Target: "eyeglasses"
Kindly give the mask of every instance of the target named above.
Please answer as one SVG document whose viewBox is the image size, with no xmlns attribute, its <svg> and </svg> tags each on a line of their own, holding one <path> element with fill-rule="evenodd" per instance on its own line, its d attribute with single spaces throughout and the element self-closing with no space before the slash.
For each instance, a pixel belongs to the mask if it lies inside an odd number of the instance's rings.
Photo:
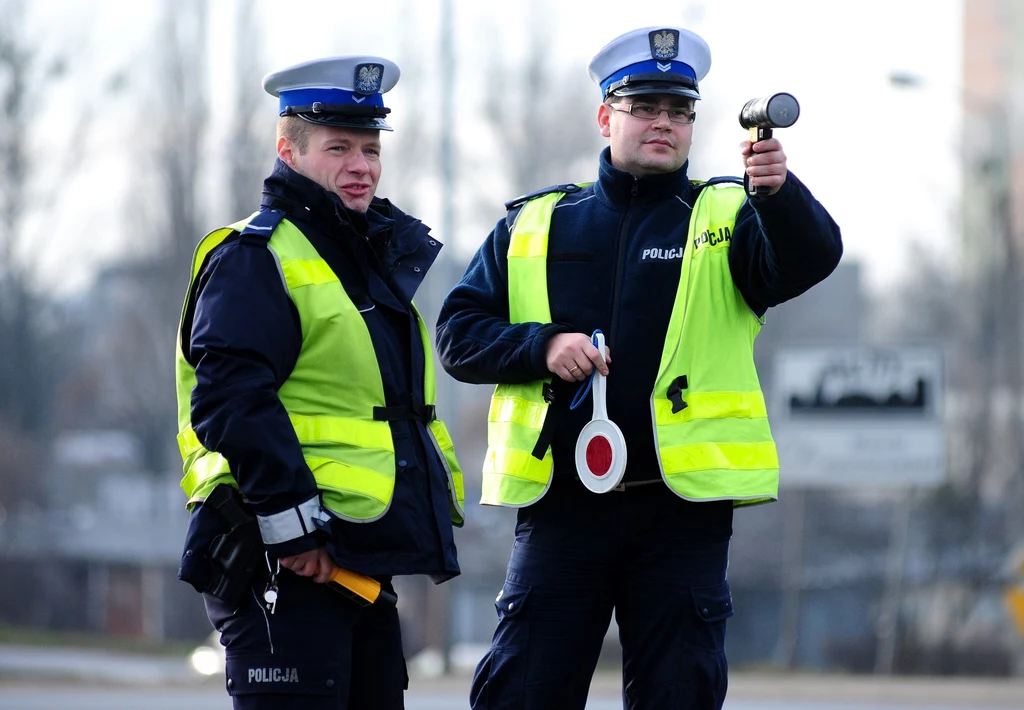
<svg viewBox="0 0 1024 710">
<path fill-rule="evenodd" d="M 693 124 L 696 115 L 695 111 L 683 108 L 676 108 L 664 109 L 655 105 L 640 103 L 624 103 L 610 103 L 615 110 L 628 113 L 644 121 L 652 121 L 660 117 L 662 112 L 667 113 L 670 121 L 677 124 Z"/>
</svg>

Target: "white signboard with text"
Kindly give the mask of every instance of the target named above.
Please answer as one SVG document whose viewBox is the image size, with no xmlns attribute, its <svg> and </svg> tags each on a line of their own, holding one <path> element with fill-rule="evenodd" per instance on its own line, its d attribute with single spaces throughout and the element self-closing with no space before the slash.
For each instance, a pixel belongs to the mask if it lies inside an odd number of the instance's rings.
<svg viewBox="0 0 1024 710">
<path fill-rule="evenodd" d="M 858 487 L 938 485 L 946 477 L 946 446 L 943 425 L 943 396 L 944 382 L 942 353 L 938 348 L 919 346 L 882 347 L 850 346 L 783 348 L 776 355 L 773 385 L 769 403 L 772 426 L 779 450 L 782 484 L 821 487 Z"/>
</svg>

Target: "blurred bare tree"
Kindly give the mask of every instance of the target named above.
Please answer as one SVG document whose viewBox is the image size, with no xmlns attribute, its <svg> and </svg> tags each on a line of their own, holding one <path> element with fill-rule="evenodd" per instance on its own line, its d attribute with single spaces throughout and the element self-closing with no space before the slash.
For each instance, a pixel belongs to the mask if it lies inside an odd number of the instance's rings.
<svg viewBox="0 0 1024 710">
<path fill-rule="evenodd" d="M 432 76 L 436 76 L 430 55 L 425 57 L 423 43 L 418 41 L 421 28 L 414 22 L 400 23 L 396 31 L 401 34 L 400 53 L 395 59 L 401 70 L 400 92 L 411 118 L 397 116 L 388 121 L 397 129 L 384 139 L 384 175 L 389 189 L 380 196 L 390 199 L 404 212 L 422 218 L 422 205 L 418 192 L 429 180 L 437 178 L 436 128 L 432 121 L 434 112 L 423 111 Z M 417 3 L 412 0 L 401 0 L 399 15 L 405 17 L 415 17 Z M 439 233 L 440 224 L 431 224 L 435 234 L 446 244 L 450 237 Z"/>
<path fill-rule="evenodd" d="M 138 152 L 131 158 L 138 176 L 127 220 L 131 232 L 126 260 L 104 271 L 99 277 L 98 306 L 105 314 L 103 332 L 94 337 L 95 345 L 82 369 L 100 378 L 95 387 L 103 425 L 130 431 L 138 438 L 145 468 L 158 474 L 175 468 L 177 463 L 172 433 L 176 432 L 173 369 L 176 327 L 194 247 L 210 224 L 206 217 L 209 165 L 203 163 L 205 152 L 203 143 L 209 123 L 209 103 L 207 83 L 207 46 L 208 4 L 202 0 L 164 0 L 154 32 L 155 65 L 145 86 L 136 87 L 141 99 L 141 140 L 131 145 Z"/>
<path fill-rule="evenodd" d="M 59 200 L 61 189 L 78 166 L 80 151 L 67 151 L 64 159 L 56 161 L 32 149 L 38 126 L 39 105 L 46 103 L 46 97 L 66 75 L 66 61 L 61 51 L 50 52 L 29 32 L 26 17 L 28 3 L 23 0 L 0 0 L 0 101 L 0 334 L 0 504 L 10 504 L 38 495 L 38 471 L 41 467 L 42 443 L 49 424 L 54 383 L 61 368 L 61 359 L 55 345 L 61 334 L 61 316 L 34 282 L 34 271 L 43 246 L 28 233 L 30 212 L 43 206 L 52 211 Z M 92 114 L 86 104 L 74 116 L 67 116 L 63 126 L 73 147 L 81 144 Z M 49 179 L 43 168 L 58 171 L 59 179 Z M 52 227 L 44 221 L 42 230 Z"/>
<path fill-rule="evenodd" d="M 227 182 L 229 213 L 223 217 L 219 214 L 213 216 L 234 222 L 252 212 L 258 207 L 262 183 L 272 166 L 273 122 L 257 122 L 260 105 L 267 98 L 261 87 L 260 59 L 264 52 L 258 4 L 241 0 L 236 5 L 234 27 L 234 91 L 227 142 L 228 152 L 225 158 L 228 168 Z"/>
<path fill-rule="evenodd" d="M 500 202 L 550 184 L 596 179 L 597 153 L 604 144 L 595 122 L 601 94 L 578 63 L 564 64 L 551 51 L 557 45 L 555 28 L 542 22 L 531 24 L 531 31 L 524 36 L 514 35 L 518 44 L 521 39 L 526 56 L 519 60 L 513 51 L 503 51 L 498 45 L 488 52 L 492 60 L 485 83 L 485 112 L 498 141 L 500 153 L 498 161 L 511 189 L 507 197 L 499 198 Z M 531 0 L 525 17 L 544 17 L 543 3 L 539 0 Z M 497 31 L 488 35 L 499 45 L 507 33 Z M 490 211 L 494 212 L 496 199 L 491 195 Z"/>
<path fill-rule="evenodd" d="M 156 143 L 153 147 L 160 191 L 155 197 L 163 212 L 149 231 L 160 251 L 172 282 L 179 288 L 172 291 L 172 304 L 180 299 L 180 285 L 187 282 L 187 267 L 202 231 L 209 226 L 203 214 L 204 172 L 202 143 L 209 123 L 209 99 L 207 85 L 207 46 L 208 4 L 202 0 L 166 0 L 161 24 L 156 85 L 159 89 L 151 109 L 147 106 L 146 120 L 152 122 Z"/>
<path fill-rule="evenodd" d="M 889 319 L 880 334 L 890 342 L 941 342 L 946 353 L 949 473 L 947 483 L 926 495 L 920 517 L 926 561 L 936 576 L 929 581 L 932 594 L 946 594 L 941 616 L 933 611 L 931 636 L 921 637 L 921 628 L 905 627 L 905 651 L 897 659 L 896 670 L 948 672 L 941 664 L 959 660 L 963 672 L 970 672 L 969 658 L 999 651 L 988 639 L 986 648 L 972 646 L 963 629 L 970 616 L 990 598 L 1001 598 L 1007 561 L 1024 536 L 1024 523 L 1020 513 L 1024 500 L 1024 325 L 1019 306 L 1024 299 L 1024 237 L 1011 219 L 1015 200 L 1007 150 L 1009 135 L 1002 107 L 994 106 L 984 112 L 996 139 L 984 148 L 965 146 L 965 171 L 973 191 L 965 196 L 964 233 L 971 237 L 961 248 L 972 253 L 951 270 L 945 261 L 920 253 L 913 276 L 877 307 Z M 989 671 L 996 673 L 1006 659 L 988 660 Z"/>
<path fill-rule="evenodd" d="M 13 427 L 32 431 L 41 425 L 40 405 L 33 391 L 36 379 L 35 334 L 31 315 L 33 308 L 29 269 L 21 255 L 19 247 L 23 229 L 29 190 L 30 159 L 27 138 L 30 131 L 29 87 L 34 61 L 30 48 L 24 43 L 24 4 L 8 0 L 0 5 L 5 21 L 0 28 L 0 122 L 0 214 L 0 322 L 4 336 L 0 343 L 0 406 Z"/>
</svg>

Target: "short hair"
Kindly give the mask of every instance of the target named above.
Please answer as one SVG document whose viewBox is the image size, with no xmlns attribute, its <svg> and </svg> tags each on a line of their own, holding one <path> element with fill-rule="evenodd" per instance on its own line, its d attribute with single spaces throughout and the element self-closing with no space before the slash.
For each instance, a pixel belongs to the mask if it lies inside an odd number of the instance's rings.
<svg viewBox="0 0 1024 710">
<path fill-rule="evenodd" d="M 295 116 L 284 116 L 279 119 L 277 126 L 277 138 L 286 137 L 296 146 L 300 155 L 304 155 L 307 150 L 310 137 L 316 125 Z"/>
</svg>

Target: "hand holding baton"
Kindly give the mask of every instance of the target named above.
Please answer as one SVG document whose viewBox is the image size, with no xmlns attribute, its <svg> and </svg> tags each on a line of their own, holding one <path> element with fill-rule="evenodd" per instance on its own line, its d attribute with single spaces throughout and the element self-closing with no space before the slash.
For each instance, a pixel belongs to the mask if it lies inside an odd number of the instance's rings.
<svg viewBox="0 0 1024 710">
<path fill-rule="evenodd" d="M 578 475 L 588 489 L 596 493 L 606 493 L 616 488 L 621 482 L 624 476 L 627 458 L 627 449 L 624 436 L 616 424 L 608 418 L 606 399 L 607 380 L 598 369 L 594 368 L 587 383 L 578 392 L 570 406 L 573 410 L 580 405 L 592 385 L 593 389 L 593 417 L 583 428 L 578 438 L 575 451 L 575 459 Z M 592 336 L 592 342 L 603 358 L 607 358 L 604 334 L 598 329 Z"/>
<path fill-rule="evenodd" d="M 340 567 L 332 562 L 332 570 L 326 583 L 329 588 L 342 594 L 361 606 L 368 606 L 376 604 L 392 606 L 396 605 L 397 599 L 396 595 L 383 589 L 379 581 L 370 577 Z M 323 532 L 326 537 L 330 537 L 330 526 L 328 522 L 319 518 L 313 520 L 314 527 Z"/>
</svg>

